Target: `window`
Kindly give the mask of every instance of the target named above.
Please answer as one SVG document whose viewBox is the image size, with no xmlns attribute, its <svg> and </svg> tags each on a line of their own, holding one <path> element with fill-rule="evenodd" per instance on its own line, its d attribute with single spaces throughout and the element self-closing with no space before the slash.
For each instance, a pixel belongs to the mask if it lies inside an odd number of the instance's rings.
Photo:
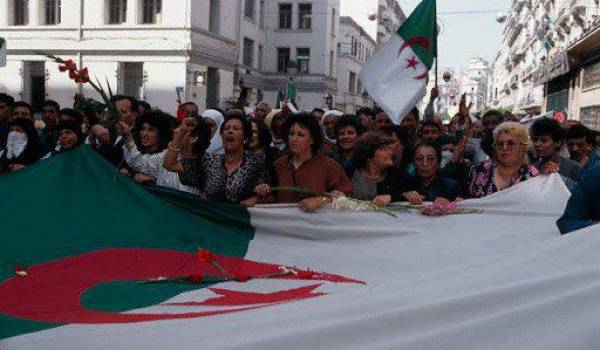
<svg viewBox="0 0 600 350">
<path fill-rule="evenodd" d="M 296 50 L 297 56 L 296 54 L 296 58 L 298 65 L 298 69 L 299 73 L 309 74 L 310 62 L 310 48 L 297 48 Z"/>
<path fill-rule="evenodd" d="M 28 24 L 28 20 L 29 4 L 28 0 L 13 0 L 13 25 L 18 26 L 23 26 Z"/>
<path fill-rule="evenodd" d="M 123 95 L 130 96 L 134 97 L 138 99 L 141 98 L 141 94 L 144 81 L 143 63 L 126 62 L 122 64 L 123 75 L 122 89 L 123 87 L 122 93 Z"/>
<path fill-rule="evenodd" d="M 264 69 L 264 48 L 262 45 L 258 45 L 258 69 L 259 71 L 263 71 Z"/>
<path fill-rule="evenodd" d="M 278 58 L 278 64 L 277 68 L 279 73 L 287 73 L 288 64 L 290 60 L 290 48 L 277 48 Z"/>
<path fill-rule="evenodd" d="M 312 4 L 299 4 L 298 23 L 298 28 L 301 29 L 311 29 L 312 22 Z"/>
<path fill-rule="evenodd" d="M 153 24 L 160 23 L 161 19 L 162 7 L 162 0 L 143 0 L 142 13 L 142 24 Z"/>
<path fill-rule="evenodd" d="M 362 94 L 362 90 L 363 90 L 361 81 L 359 80 L 361 79 L 356 79 L 356 93 L 358 94 Z"/>
<path fill-rule="evenodd" d="M 349 82 L 348 91 L 351 93 L 356 93 L 356 74 L 353 72 L 349 72 Z"/>
<path fill-rule="evenodd" d="M 336 9 L 334 8 L 332 8 L 331 19 L 331 35 L 335 36 L 335 27 Z"/>
<path fill-rule="evenodd" d="M 218 34 L 220 30 L 220 24 L 219 20 L 220 16 L 220 0 L 210 0 L 209 9 L 210 16 L 209 17 L 209 31 L 212 33 L 216 33 Z"/>
<path fill-rule="evenodd" d="M 61 23 L 61 0 L 45 0 L 44 5 L 44 12 L 45 18 L 44 25 L 56 25 Z"/>
<path fill-rule="evenodd" d="M 244 65 L 249 67 L 253 67 L 253 59 L 254 51 L 253 53 L 254 47 L 254 41 L 247 38 L 244 38 L 243 49 L 243 63 Z"/>
<path fill-rule="evenodd" d="M 265 27 L 265 0 L 260 0 L 259 15 L 259 25 L 260 29 L 264 29 Z"/>
<path fill-rule="evenodd" d="M 245 0 L 244 13 L 245 18 L 254 19 L 254 0 Z"/>
<path fill-rule="evenodd" d="M 282 29 L 291 29 L 292 23 L 292 5 L 290 4 L 279 4 L 279 28 Z"/>
<path fill-rule="evenodd" d="M 108 11 L 108 24 L 121 24 L 126 22 L 127 12 L 127 0 L 110 0 L 108 6 L 109 4 Z"/>
<path fill-rule="evenodd" d="M 332 50 L 330 51 L 329 64 L 329 76 L 333 76 L 334 66 L 334 51 Z"/>
</svg>

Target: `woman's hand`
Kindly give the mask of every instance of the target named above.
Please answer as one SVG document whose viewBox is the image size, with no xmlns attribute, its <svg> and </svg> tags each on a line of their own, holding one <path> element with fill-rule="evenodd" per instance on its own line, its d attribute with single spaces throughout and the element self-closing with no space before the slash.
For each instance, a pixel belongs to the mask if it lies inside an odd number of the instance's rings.
<svg viewBox="0 0 600 350">
<path fill-rule="evenodd" d="M 557 163 L 553 162 L 547 162 L 544 166 L 542 170 L 542 174 L 547 175 L 548 175 L 559 172 L 559 166 Z"/>
<path fill-rule="evenodd" d="M 320 208 L 329 202 L 329 198 L 322 196 L 318 197 L 315 197 L 307 198 L 303 200 L 298 203 L 298 207 L 302 210 L 306 212 L 313 212 Z"/>
<path fill-rule="evenodd" d="M 116 123 L 116 127 L 117 131 L 124 139 L 126 143 L 129 143 L 133 141 L 133 139 L 129 125 L 122 121 L 120 121 Z"/>
<path fill-rule="evenodd" d="M 389 195 L 377 195 L 373 200 L 373 204 L 384 207 L 389 205 L 392 201 L 392 197 Z"/>
<path fill-rule="evenodd" d="M 439 206 L 444 207 L 442 206 L 447 206 L 450 202 L 449 200 L 443 197 L 439 197 L 433 202 L 434 206 Z"/>
<path fill-rule="evenodd" d="M 240 202 L 240 206 L 241 205 L 245 207 L 252 207 L 256 205 L 258 200 L 259 199 L 255 196 L 254 196 Z"/>
<path fill-rule="evenodd" d="M 411 205 L 422 205 L 424 201 L 424 196 L 415 191 L 410 191 L 402 194 Z"/>
<path fill-rule="evenodd" d="M 258 197 L 262 198 L 266 197 L 271 194 L 271 189 L 270 185 L 266 184 L 260 184 L 262 185 L 258 185 L 255 189 L 255 193 L 256 192 Z"/>
<path fill-rule="evenodd" d="M 96 124 L 90 129 L 89 134 L 92 140 L 97 140 L 102 144 L 109 144 L 110 142 L 110 134 L 108 130 L 99 124 Z"/>
<path fill-rule="evenodd" d="M 139 184 L 156 183 L 156 178 L 152 176 L 142 173 L 136 173 L 133 178 L 135 182 Z"/>
</svg>

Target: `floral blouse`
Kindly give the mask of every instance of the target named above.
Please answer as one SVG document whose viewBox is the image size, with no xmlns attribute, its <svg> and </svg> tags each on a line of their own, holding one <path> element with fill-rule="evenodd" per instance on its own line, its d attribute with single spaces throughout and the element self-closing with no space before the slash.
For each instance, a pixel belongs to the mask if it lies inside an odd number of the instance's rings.
<svg viewBox="0 0 600 350">
<path fill-rule="evenodd" d="M 251 197 L 256 186 L 265 182 L 265 158 L 264 154 L 254 154 L 246 150 L 242 164 L 229 176 L 225 164 L 225 154 L 207 154 L 201 159 L 190 159 L 182 162 L 184 170 L 179 176 L 179 178 L 183 184 L 200 188 L 204 193 L 207 199 L 238 203 Z"/>
<path fill-rule="evenodd" d="M 471 170 L 469 178 L 469 193 L 472 198 L 480 198 L 499 191 L 493 180 L 494 176 L 494 170 L 497 164 L 491 160 L 486 160 L 473 167 Z M 540 174 L 537 168 L 531 165 L 522 165 L 518 172 L 511 181 L 509 187 L 537 176 Z"/>
</svg>

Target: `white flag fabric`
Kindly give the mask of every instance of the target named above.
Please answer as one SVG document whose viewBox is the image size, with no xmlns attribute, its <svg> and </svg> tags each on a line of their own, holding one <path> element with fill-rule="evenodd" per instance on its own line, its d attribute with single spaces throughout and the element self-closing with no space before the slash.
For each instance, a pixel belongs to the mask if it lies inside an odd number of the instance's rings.
<svg viewBox="0 0 600 350">
<path fill-rule="evenodd" d="M 270 261 L 344 276 L 364 283 L 341 283 L 288 280 L 251 280 L 245 283 L 229 282 L 217 285 L 218 290 L 202 289 L 181 294 L 165 303 L 129 313 L 186 312 L 215 309 L 214 305 L 185 304 L 216 298 L 223 290 L 285 296 L 292 290 L 308 288 L 318 296 L 227 314 L 186 319 L 125 324 L 68 325 L 2 340 L 0 349 L 200 349 L 569 349 L 593 349 L 597 347 L 600 316 L 600 228 L 594 227 L 561 237 L 554 223 L 561 214 L 570 195 L 558 175 L 529 180 L 509 189 L 482 199 L 466 201 L 463 205 L 484 210 L 482 214 L 425 217 L 418 213 L 398 211 L 398 219 L 378 213 L 338 211 L 323 209 L 313 214 L 302 213 L 297 208 L 276 206 L 251 209 L 251 221 L 257 232 L 244 258 L 259 261 Z"/>
<path fill-rule="evenodd" d="M 410 45 L 410 41 L 406 41 L 398 35 L 393 35 L 362 68 L 359 77 L 364 87 L 373 99 L 388 115 L 394 123 L 399 124 L 402 118 L 424 98 L 428 81 L 428 69 L 414 52 Z"/>
</svg>

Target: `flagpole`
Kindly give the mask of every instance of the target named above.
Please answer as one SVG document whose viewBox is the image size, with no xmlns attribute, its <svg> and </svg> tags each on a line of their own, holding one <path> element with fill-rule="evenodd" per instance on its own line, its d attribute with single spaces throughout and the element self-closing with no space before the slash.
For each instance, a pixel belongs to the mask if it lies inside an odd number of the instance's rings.
<svg viewBox="0 0 600 350">
<path fill-rule="evenodd" d="M 436 90 L 438 87 L 438 59 L 439 55 L 438 51 L 439 47 L 437 44 L 438 35 L 437 24 L 437 1 L 434 1 L 435 11 L 435 44 L 436 42 L 435 49 L 435 84 Z"/>
</svg>

